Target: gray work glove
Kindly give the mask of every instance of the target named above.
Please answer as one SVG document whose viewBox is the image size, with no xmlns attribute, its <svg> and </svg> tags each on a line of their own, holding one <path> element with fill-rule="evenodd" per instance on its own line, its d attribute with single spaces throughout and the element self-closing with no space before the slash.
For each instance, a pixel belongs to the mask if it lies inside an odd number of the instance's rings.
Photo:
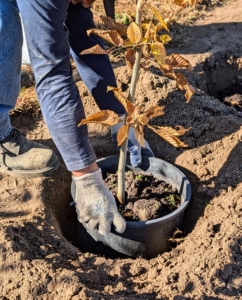
<svg viewBox="0 0 242 300">
<path fill-rule="evenodd" d="M 76 191 L 74 199 L 76 205 L 76 209 L 78 217 L 78 219 L 81 223 L 85 223 L 89 230 L 99 229 L 98 230 L 100 234 L 104 235 L 110 232 L 112 223 L 113 223 L 117 232 L 122 233 L 126 230 L 126 222 L 119 213 L 117 209 L 116 203 L 114 197 L 107 187 L 104 182 L 101 173 L 100 169 L 92 173 L 78 177 L 72 177 L 74 184 L 75 182 Z"/>
<path fill-rule="evenodd" d="M 153 151 L 151 149 L 147 141 L 145 139 L 145 147 L 143 148 L 138 142 L 135 136 L 134 130 L 132 126 L 129 131 L 128 147 L 128 151 L 130 155 L 130 159 L 131 165 L 135 168 L 139 167 L 142 162 L 142 155 L 149 157 L 154 157 Z M 118 124 L 111 126 L 111 134 L 113 143 L 117 146 L 117 134 L 119 130 L 123 125 L 123 122 L 118 123 Z M 122 115 L 121 118 L 125 118 L 125 115 Z"/>
</svg>

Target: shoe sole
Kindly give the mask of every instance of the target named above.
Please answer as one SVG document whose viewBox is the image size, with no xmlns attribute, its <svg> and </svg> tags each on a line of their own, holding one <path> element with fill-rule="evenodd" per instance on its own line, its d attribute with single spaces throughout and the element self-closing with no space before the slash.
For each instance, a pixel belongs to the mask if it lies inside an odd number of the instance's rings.
<svg viewBox="0 0 242 300">
<path fill-rule="evenodd" d="M 4 168 L 3 166 L 0 166 L 0 173 L 3 173 L 11 176 L 25 178 L 32 178 L 41 177 L 45 177 L 52 174 L 54 171 L 58 169 L 60 163 L 59 160 L 55 163 L 55 165 L 49 168 L 46 168 L 38 170 L 17 170 Z"/>
</svg>

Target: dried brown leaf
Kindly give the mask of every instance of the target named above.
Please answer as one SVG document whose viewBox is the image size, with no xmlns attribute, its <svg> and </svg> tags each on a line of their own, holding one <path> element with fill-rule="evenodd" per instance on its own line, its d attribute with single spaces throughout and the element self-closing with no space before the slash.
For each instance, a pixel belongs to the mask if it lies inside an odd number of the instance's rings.
<svg viewBox="0 0 242 300">
<path fill-rule="evenodd" d="M 176 74 L 177 85 L 179 89 L 184 90 L 185 90 L 185 86 L 188 85 L 187 79 L 185 78 L 183 74 L 179 73 Z"/>
<path fill-rule="evenodd" d="M 128 136 L 129 128 L 129 126 L 127 125 L 123 125 L 119 130 L 117 136 L 117 140 L 118 146 L 121 146 L 122 144 Z"/>
<path fill-rule="evenodd" d="M 156 32 L 158 32 L 162 30 L 163 28 L 163 27 L 160 22 L 158 23 L 157 23 L 155 27 L 156 27 Z"/>
<path fill-rule="evenodd" d="M 144 23 L 142 24 L 142 28 L 145 30 L 144 39 L 148 40 L 150 35 L 150 32 L 151 24 L 153 24 L 151 20 L 150 23 Z"/>
<path fill-rule="evenodd" d="M 191 127 L 187 128 L 187 129 L 180 125 L 176 125 L 175 128 L 177 128 L 177 130 L 180 136 L 185 134 L 185 133 L 191 129 Z"/>
<path fill-rule="evenodd" d="M 127 29 L 123 30 L 117 30 L 117 32 L 118 32 L 120 36 L 127 37 Z"/>
<path fill-rule="evenodd" d="M 188 3 L 187 0 L 174 0 L 174 3 L 177 5 L 181 6 L 185 8 L 186 7 Z"/>
<path fill-rule="evenodd" d="M 160 70 L 162 71 L 163 75 L 169 77 L 173 79 L 176 79 L 176 75 L 173 69 L 173 67 L 165 64 L 165 65 L 160 66 Z"/>
<path fill-rule="evenodd" d="M 140 42 L 141 40 L 142 34 L 139 26 L 134 22 L 132 22 L 128 27 L 127 31 L 127 35 L 128 39 L 132 42 L 130 43 L 136 44 Z"/>
<path fill-rule="evenodd" d="M 135 124 L 135 120 L 134 119 L 131 115 L 127 115 L 126 120 L 126 124 L 130 125 L 134 125 Z"/>
<path fill-rule="evenodd" d="M 149 41 L 149 40 L 156 41 L 156 28 L 152 22 L 152 20 L 148 25 L 147 29 L 145 33 L 144 40 Z"/>
<path fill-rule="evenodd" d="M 148 126 L 148 127 L 165 140 L 172 145 L 176 147 L 185 147 L 189 146 L 187 145 L 183 142 L 178 139 L 177 136 L 180 136 L 179 131 L 176 130 L 170 127 L 154 126 Z"/>
<path fill-rule="evenodd" d="M 125 40 L 123 44 L 123 46 L 128 47 L 126 46 L 130 46 L 133 47 L 137 45 L 128 40 Z"/>
<path fill-rule="evenodd" d="M 139 118 L 139 122 L 144 125 L 148 125 L 149 118 L 144 114 L 141 114 Z"/>
<path fill-rule="evenodd" d="M 107 92 L 110 91 L 112 91 L 113 92 L 115 96 L 118 100 L 124 107 L 127 113 L 131 115 L 134 111 L 135 110 L 135 106 L 127 99 L 124 97 L 120 89 L 115 87 L 108 86 L 107 88 Z"/>
<path fill-rule="evenodd" d="M 143 114 L 140 115 L 139 120 L 143 125 L 148 125 L 149 120 L 153 118 L 164 114 L 163 107 L 155 106 L 151 106 L 150 108 L 146 110 Z"/>
<path fill-rule="evenodd" d="M 121 36 L 120 36 L 116 30 L 106 30 L 96 29 L 95 28 L 87 30 L 87 33 L 88 35 L 93 34 L 100 36 L 103 39 L 116 46 L 121 46 L 123 44 L 123 40 Z"/>
<path fill-rule="evenodd" d="M 189 0 L 191 6 L 195 6 L 196 5 L 198 0 Z"/>
<path fill-rule="evenodd" d="M 164 45 L 162 43 L 158 42 L 151 44 L 151 50 L 152 54 L 160 65 L 166 64 L 165 63 L 166 51 Z"/>
<path fill-rule="evenodd" d="M 151 126 L 157 130 L 162 132 L 165 131 L 166 133 L 167 134 L 171 136 L 180 136 L 182 135 L 179 130 L 177 130 L 171 127 L 163 126 Z"/>
<path fill-rule="evenodd" d="M 189 103 L 191 99 L 195 92 L 195 90 L 189 85 L 188 84 L 185 88 L 186 92 L 185 95 L 186 101 L 187 99 L 186 103 Z"/>
<path fill-rule="evenodd" d="M 151 60 L 146 60 L 148 61 L 144 61 L 140 63 L 140 66 L 144 68 L 146 70 L 151 66 L 155 65 L 153 64 L 155 63 Z"/>
<path fill-rule="evenodd" d="M 172 54 L 168 56 L 166 56 L 165 61 L 166 64 L 172 66 L 174 68 L 186 68 L 190 71 L 194 70 L 189 61 L 177 54 Z"/>
<path fill-rule="evenodd" d="M 102 110 L 102 111 L 95 113 L 87 118 L 82 120 L 78 125 L 79 126 L 90 123 L 99 123 L 106 126 L 111 126 L 116 124 L 120 121 L 118 115 L 112 111 L 108 110 Z"/>
<path fill-rule="evenodd" d="M 159 13 L 156 9 L 155 7 L 151 6 L 150 6 L 152 10 L 152 11 L 158 20 L 165 30 L 169 31 L 169 30 L 166 23 L 165 22 Z"/>
<path fill-rule="evenodd" d="M 134 129 L 134 131 L 136 139 L 140 145 L 144 148 L 145 146 L 145 142 L 143 130 L 142 131 L 138 128 L 133 127 Z"/>
<path fill-rule="evenodd" d="M 139 104 L 141 105 L 135 106 L 134 113 L 133 111 L 131 115 L 136 119 L 139 117 L 144 108 L 144 104 Z"/>
<path fill-rule="evenodd" d="M 185 96 L 186 100 L 187 100 L 186 102 L 188 103 L 195 92 L 195 91 L 188 83 L 186 78 L 185 78 L 183 74 L 179 73 L 177 73 L 176 76 L 177 85 L 179 89 L 184 90 L 186 91 Z"/>
<path fill-rule="evenodd" d="M 84 50 L 80 53 L 79 53 L 80 55 L 95 54 L 108 54 L 108 51 L 103 49 L 104 48 L 99 47 L 101 46 L 97 44 L 97 45 L 94 46 L 90 48 Z"/>
<path fill-rule="evenodd" d="M 162 42 L 163 44 L 167 44 L 168 42 L 172 40 L 172 39 L 168 34 L 164 34 L 159 37 L 159 38 Z"/>
<path fill-rule="evenodd" d="M 132 70 L 133 67 L 135 62 L 135 50 L 131 48 L 127 49 L 127 50 L 124 55 L 127 67 L 130 70 Z"/>
<path fill-rule="evenodd" d="M 142 114 L 149 120 L 158 116 L 160 116 L 164 114 L 164 107 L 156 106 L 152 106 L 150 107 Z"/>
<path fill-rule="evenodd" d="M 112 18 L 103 16 L 100 16 L 101 20 L 102 20 L 103 24 L 110 28 L 114 30 L 127 32 L 127 26 L 123 25 L 125 24 L 116 23 Z"/>
<path fill-rule="evenodd" d="M 129 114 L 128 115 L 126 119 L 126 124 L 130 125 L 134 127 L 140 126 L 143 127 L 143 126 L 140 122 L 140 117 L 142 114 L 143 108 L 144 110 L 144 105 L 142 104 L 138 106 L 135 106 L 133 111 Z"/>
<path fill-rule="evenodd" d="M 150 49 L 149 45 L 144 45 L 142 48 L 142 52 L 144 57 L 145 57 L 147 60 L 150 56 L 149 52 L 150 54 Z"/>
<path fill-rule="evenodd" d="M 197 0 L 174 0 L 174 3 L 178 5 L 183 7 L 184 8 L 188 6 L 188 5 L 195 6 L 195 5 L 197 2 Z"/>
</svg>

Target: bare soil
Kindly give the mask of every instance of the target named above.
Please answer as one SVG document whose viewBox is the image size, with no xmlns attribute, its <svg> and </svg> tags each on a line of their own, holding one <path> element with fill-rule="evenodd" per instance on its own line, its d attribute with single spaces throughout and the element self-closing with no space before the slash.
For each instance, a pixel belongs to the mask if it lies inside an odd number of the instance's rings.
<svg viewBox="0 0 242 300">
<path fill-rule="evenodd" d="M 196 94 L 189 104 L 185 103 L 183 92 L 176 91 L 175 82 L 162 76 L 157 70 L 151 68 L 146 72 L 142 70 L 139 78 L 136 101 L 151 105 L 165 105 L 165 115 L 153 120 L 154 124 L 161 125 L 193 127 L 183 138 L 190 146 L 186 149 L 175 149 L 151 132 L 145 135 L 156 156 L 174 164 L 184 172 L 191 182 L 193 193 L 192 200 L 186 212 L 182 230 L 183 236 L 176 240 L 177 245 L 170 251 L 150 260 L 141 258 L 133 259 L 108 259 L 89 253 L 82 253 L 77 247 L 77 224 L 74 206 L 69 205 L 71 201 L 70 188 L 71 177 L 62 162 L 60 168 L 50 178 L 25 180 L 0 174 L 0 300 L 25 299 L 43 300 L 56 299 L 150 299 L 179 300 L 190 299 L 199 300 L 242 299 L 242 151 L 241 136 L 242 116 L 239 110 L 217 99 L 218 92 L 229 87 L 242 73 L 242 6 L 239 0 L 229 0 L 222 6 L 205 5 L 210 1 L 203 1 L 205 7 L 199 18 L 186 25 L 174 26 L 174 39 L 167 52 L 181 53 L 192 62 L 195 71 L 186 77 L 196 90 Z M 58 153 L 40 113 L 26 114 L 15 112 L 12 116 L 13 124 L 26 133 L 27 137 L 48 145 Z M 99 126 L 89 126 L 90 137 L 98 157 L 117 153 L 112 145 L 109 130 Z M 130 80 L 122 61 L 115 61 L 113 65 L 119 86 L 125 91 Z M 79 81 L 78 86 L 88 115 L 94 112 L 97 108 L 83 83 Z"/>
</svg>

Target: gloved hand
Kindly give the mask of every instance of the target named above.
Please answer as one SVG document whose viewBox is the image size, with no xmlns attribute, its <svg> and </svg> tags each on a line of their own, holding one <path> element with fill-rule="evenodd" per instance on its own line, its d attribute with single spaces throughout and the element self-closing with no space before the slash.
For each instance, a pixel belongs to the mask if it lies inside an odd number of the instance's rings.
<svg viewBox="0 0 242 300">
<path fill-rule="evenodd" d="M 147 141 L 145 139 L 145 146 L 143 149 L 136 139 L 135 134 L 133 127 L 131 127 L 129 131 L 128 150 L 128 151 L 130 155 L 130 161 L 133 167 L 136 168 L 141 164 L 142 160 L 142 155 L 150 157 L 154 157 L 154 154 L 149 145 Z M 111 134 L 113 143 L 117 146 L 117 134 L 119 130 L 122 126 L 123 122 L 118 123 L 118 124 L 111 126 Z M 124 115 L 120 117 L 120 118 L 124 118 Z"/>
<path fill-rule="evenodd" d="M 114 197 L 105 184 L 102 177 L 100 168 L 98 170 L 92 173 L 78 177 L 72 177 L 74 183 L 76 188 L 75 198 L 76 208 L 78 219 L 81 223 L 85 223 L 87 227 L 91 230 L 98 229 L 100 234 L 104 235 L 110 232 L 112 223 L 113 223 L 117 232 L 121 233 L 125 231 L 126 227 L 126 222 L 118 212 Z"/>
</svg>

